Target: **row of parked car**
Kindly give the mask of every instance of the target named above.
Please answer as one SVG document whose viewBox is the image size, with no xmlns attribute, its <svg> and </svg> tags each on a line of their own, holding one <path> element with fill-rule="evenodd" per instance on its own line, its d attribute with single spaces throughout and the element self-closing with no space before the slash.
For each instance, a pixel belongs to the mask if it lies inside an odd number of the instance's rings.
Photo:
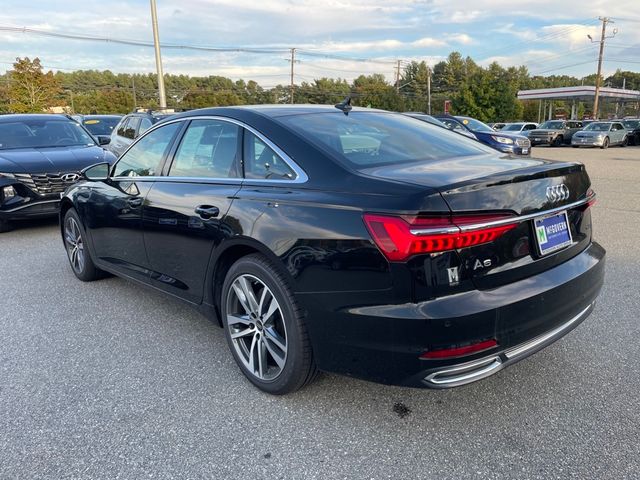
<svg viewBox="0 0 640 480">
<path fill-rule="evenodd" d="M 622 120 L 549 120 L 540 125 L 534 123 L 520 122 L 490 125 L 497 131 L 504 132 L 516 132 L 526 136 L 530 139 L 532 146 L 541 145 L 559 146 L 568 145 L 577 148 L 581 146 L 590 146 L 604 148 L 615 145 L 623 146 L 630 145 L 640 145 L 640 118 L 629 118 Z"/>
</svg>

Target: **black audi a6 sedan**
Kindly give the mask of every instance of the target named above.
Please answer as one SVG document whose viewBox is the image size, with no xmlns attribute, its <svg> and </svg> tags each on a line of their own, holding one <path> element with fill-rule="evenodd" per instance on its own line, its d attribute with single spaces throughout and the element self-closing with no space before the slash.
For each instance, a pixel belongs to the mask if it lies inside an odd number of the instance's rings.
<svg viewBox="0 0 640 480">
<path fill-rule="evenodd" d="M 397 113 L 345 107 L 339 109 L 329 106 L 260 106 L 205 109 L 179 114 L 155 125 L 132 145 L 113 167 L 98 164 L 83 172 L 85 179 L 67 190 L 61 204 L 61 233 L 74 274 L 83 281 L 94 280 L 106 271 L 137 281 L 189 302 L 221 324 L 238 367 L 255 386 L 275 395 L 294 391 L 313 379 L 318 369 L 390 384 L 441 388 L 462 385 L 488 376 L 557 340 L 584 320 L 591 312 L 603 282 L 605 250 L 592 239 L 590 208 L 595 198 L 583 164 L 509 156 L 444 129 Z"/>
<path fill-rule="evenodd" d="M 12 222 L 18 220 L 58 215 L 61 194 L 67 187 L 80 179 L 80 170 L 97 162 L 114 162 L 116 157 L 99 146 L 91 135 L 80 125 L 68 117 L 57 115 L 36 114 L 0 115 L 0 233 L 12 229 Z"/>
</svg>

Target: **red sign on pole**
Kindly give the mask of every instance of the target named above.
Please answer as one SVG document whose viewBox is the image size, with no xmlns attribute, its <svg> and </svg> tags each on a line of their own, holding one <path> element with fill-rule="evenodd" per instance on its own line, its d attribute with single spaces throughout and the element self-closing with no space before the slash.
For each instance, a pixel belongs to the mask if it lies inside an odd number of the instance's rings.
<svg viewBox="0 0 640 480">
<path fill-rule="evenodd" d="M 450 113 L 451 101 L 449 100 L 445 100 L 444 103 L 444 112 L 445 114 L 449 114 Z"/>
</svg>

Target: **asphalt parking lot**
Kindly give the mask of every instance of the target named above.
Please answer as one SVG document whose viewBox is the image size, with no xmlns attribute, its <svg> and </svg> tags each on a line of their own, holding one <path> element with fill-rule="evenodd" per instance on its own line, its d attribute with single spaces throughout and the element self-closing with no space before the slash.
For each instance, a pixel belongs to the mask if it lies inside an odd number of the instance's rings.
<svg viewBox="0 0 640 480">
<path fill-rule="evenodd" d="M 235 366 L 220 329 L 180 302 L 115 277 L 88 284 L 77 281 L 70 270 L 55 222 L 39 222 L 0 236 L 0 478 L 201 478 L 302 479 L 537 478 L 616 479 L 640 477 L 640 288 L 640 148 L 583 149 L 535 147 L 533 156 L 583 161 L 587 166 L 599 199 L 594 209 L 595 238 L 608 250 L 606 282 L 594 313 L 577 329 L 549 348 L 482 382 L 444 392 L 389 387 L 323 373 L 313 385 L 288 397 L 271 397 L 253 388 Z"/>
</svg>

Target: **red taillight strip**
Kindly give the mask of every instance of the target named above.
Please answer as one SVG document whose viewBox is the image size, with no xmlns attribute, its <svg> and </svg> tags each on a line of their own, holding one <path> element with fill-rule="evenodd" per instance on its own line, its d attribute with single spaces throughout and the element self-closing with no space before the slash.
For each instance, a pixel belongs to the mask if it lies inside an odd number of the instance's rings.
<svg viewBox="0 0 640 480">
<path fill-rule="evenodd" d="M 458 357 L 480 352 L 496 347 L 498 344 L 495 339 L 488 340 L 461 347 L 432 350 L 422 353 L 419 358 L 424 359 L 440 359 Z"/>
<path fill-rule="evenodd" d="M 566 205 L 543 211 L 524 215 L 508 217 L 494 221 L 463 225 L 459 225 L 460 231 L 466 232 L 504 225 L 521 223 L 541 216 L 545 216 L 586 205 L 590 206 L 595 203 L 596 195 L 594 194 L 586 198 Z M 447 233 L 446 229 L 440 228 L 414 228 L 410 230 L 412 234 L 417 236 Z"/>
</svg>

